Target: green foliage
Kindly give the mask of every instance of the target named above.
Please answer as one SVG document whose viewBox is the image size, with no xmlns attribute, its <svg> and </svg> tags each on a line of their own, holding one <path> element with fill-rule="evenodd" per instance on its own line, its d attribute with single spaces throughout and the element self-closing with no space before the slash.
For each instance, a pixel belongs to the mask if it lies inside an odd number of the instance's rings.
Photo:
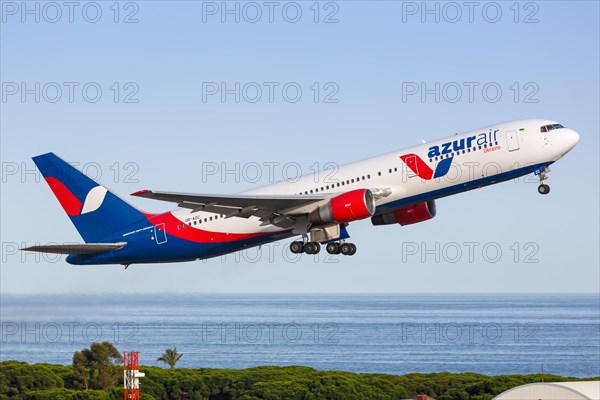
<svg viewBox="0 0 600 400">
<path fill-rule="evenodd" d="M 114 386 L 117 381 L 119 376 L 116 365 L 122 358 L 121 354 L 111 343 L 107 342 L 98 343 L 94 341 L 88 349 L 84 349 L 79 352 L 75 352 L 72 365 L 76 378 L 72 384 L 78 389 L 88 389 L 107 390 Z"/>
<path fill-rule="evenodd" d="M 37 364 L 31 365 L 23 362 L 13 361 L 0 362 L 0 398 L 9 397 L 17 397 L 21 396 L 28 391 L 61 388 L 64 386 L 64 382 L 60 375 L 55 372 L 52 367 L 45 364 Z"/>
<path fill-rule="evenodd" d="M 92 390 L 78 391 L 62 388 L 60 389 L 38 390 L 26 392 L 22 398 L 26 400 L 101 400 L 111 400 L 108 392 L 104 391 Z"/>
<path fill-rule="evenodd" d="M 67 389 L 62 388 L 60 389 L 34 390 L 25 393 L 22 399 L 29 400 L 68 400 L 72 399 L 74 391 Z"/>
<path fill-rule="evenodd" d="M 540 375 L 517 375 L 489 376 L 472 373 L 455 374 L 446 372 L 429 374 L 410 374 L 401 376 L 378 374 L 360 374 L 338 371 L 320 371 L 301 366 L 283 367 L 266 366 L 239 370 L 217 369 L 165 369 L 153 366 L 140 368 L 147 376 L 141 380 L 142 400 L 306 400 L 335 399 L 352 400 L 403 399 L 414 398 L 416 394 L 426 394 L 438 400 L 491 400 L 496 395 L 510 388 L 527 383 L 539 382 Z M 0 362 L 0 400 L 20 399 L 35 400 L 63 399 L 72 400 L 121 400 L 124 392 L 118 386 L 106 390 L 81 390 L 80 382 L 76 377 L 75 367 L 49 364 L 30 364 L 14 361 Z M 546 375 L 545 381 L 572 381 L 581 379 Z M 120 375 L 122 369 L 115 367 Z"/>
<path fill-rule="evenodd" d="M 183 355 L 177 352 L 176 348 L 172 348 L 174 349 L 166 349 L 164 354 L 161 357 L 157 358 L 157 361 L 161 361 L 167 364 L 171 369 L 175 368 L 176 363 L 180 360 Z"/>
</svg>

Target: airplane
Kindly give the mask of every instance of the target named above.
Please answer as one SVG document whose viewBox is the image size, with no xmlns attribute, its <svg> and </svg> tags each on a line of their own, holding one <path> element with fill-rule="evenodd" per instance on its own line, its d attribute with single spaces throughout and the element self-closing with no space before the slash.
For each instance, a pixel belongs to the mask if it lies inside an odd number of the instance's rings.
<svg viewBox="0 0 600 400">
<path fill-rule="evenodd" d="M 538 192 L 546 196 L 551 189 L 546 183 L 550 166 L 575 147 L 580 138 L 577 132 L 551 120 L 531 119 L 502 123 L 459 134 L 341 166 L 334 172 L 306 175 L 298 179 L 279 182 L 234 195 L 181 193 L 139 189 L 133 196 L 175 203 L 175 210 L 157 214 L 146 213 L 132 206 L 52 153 L 32 157 L 34 162 L 85 242 L 80 244 L 38 245 L 27 247 L 21 250 L 68 254 L 66 261 L 74 265 L 120 264 L 127 268 L 130 264 L 179 262 L 207 259 L 280 240 L 297 237 L 289 246 L 292 253 L 318 254 L 323 244 L 329 254 L 355 255 L 357 247 L 349 239 L 347 228 L 350 223 L 369 218 L 374 226 L 397 224 L 404 226 L 429 220 L 436 216 L 436 199 L 510 180 L 534 172 L 539 178 Z"/>
</svg>

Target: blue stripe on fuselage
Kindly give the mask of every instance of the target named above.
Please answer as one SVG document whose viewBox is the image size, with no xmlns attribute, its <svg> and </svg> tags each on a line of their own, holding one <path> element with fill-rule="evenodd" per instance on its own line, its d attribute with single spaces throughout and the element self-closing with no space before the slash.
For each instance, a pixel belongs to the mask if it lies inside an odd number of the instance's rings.
<svg viewBox="0 0 600 400">
<path fill-rule="evenodd" d="M 554 162 L 545 162 L 505 172 L 492 176 L 479 179 L 424 193 L 404 198 L 388 203 L 377 206 L 375 215 L 395 210 L 396 209 L 415 204 L 444 197 L 501 182 L 509 180 L 517 177 L 526 175 L 541 167 L 547 167 Z"/>
</svg>

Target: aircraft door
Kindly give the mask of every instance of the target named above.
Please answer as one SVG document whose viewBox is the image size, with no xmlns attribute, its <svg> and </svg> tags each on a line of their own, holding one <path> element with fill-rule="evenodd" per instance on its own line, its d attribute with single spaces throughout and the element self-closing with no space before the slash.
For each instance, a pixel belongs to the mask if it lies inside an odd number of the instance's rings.
<svg viewBox="0 0 600 400">
<path fill-rule="evenodd" d="M 408 178 L 412 178 L 416 176 L 418 176 L 419 172 L 418 164 L 416 155 L 411 155 L 405 159 L 405 163 L 409 168 L 407 172 L 407 176 Z"/>
<path fill-rule="evenodd" d="M 519 142 L 518 134 L 516 130 L 512 130 L 505 133 L 507 142 L 508 150 L 510 152 L 515 151 L 520 149 Z"/>
<path fill-rule="evenodd" d="M 156 241 L 159 245 L 167 242 L 166 231 L 165 225 L 164 223 L 160 223 L 160 224 L 154 226 L 154 236 Z"/>
</svg>

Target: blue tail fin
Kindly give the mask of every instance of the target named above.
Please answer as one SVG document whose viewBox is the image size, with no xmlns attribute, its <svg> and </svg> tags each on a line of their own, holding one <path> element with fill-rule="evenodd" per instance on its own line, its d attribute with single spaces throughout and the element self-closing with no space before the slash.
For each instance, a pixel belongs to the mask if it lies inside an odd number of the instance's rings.
<svg viewBox="0 0 600 400">
<path fill-rule="evenodd" d="M 85 242 L 100 242 L 107 239 L 114 233 L 130 225 L 140 222 L 145 218 L 144 214 L 110 192 L 103 186 L 97 183 L 57 156 L 53 152 L 34 157 L 33 160 L 63 208 L 68 215 Z"/>
</svg>

